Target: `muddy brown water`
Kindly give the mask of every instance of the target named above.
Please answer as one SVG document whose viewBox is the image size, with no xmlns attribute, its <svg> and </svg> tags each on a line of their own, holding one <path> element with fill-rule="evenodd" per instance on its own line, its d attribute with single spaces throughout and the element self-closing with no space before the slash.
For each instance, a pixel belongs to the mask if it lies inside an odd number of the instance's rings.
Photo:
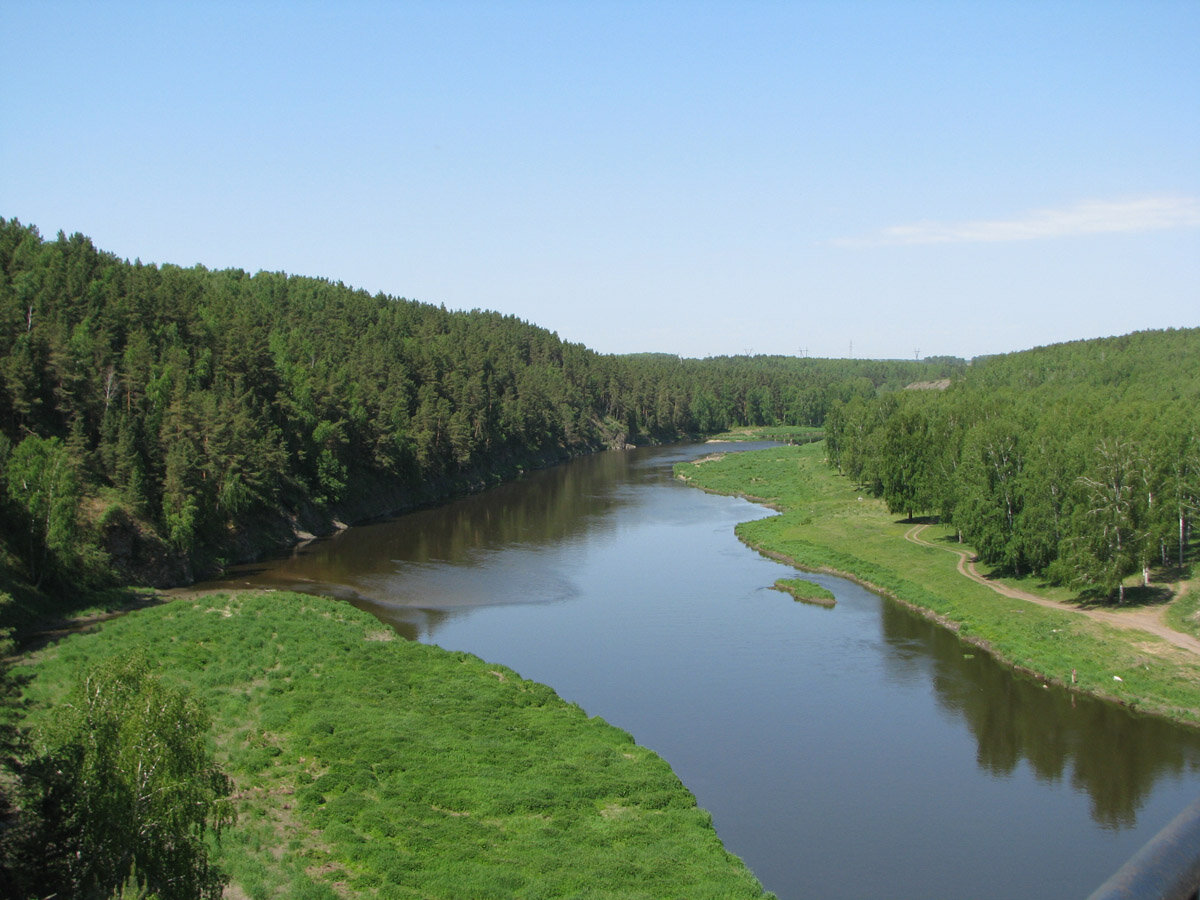
<svg viewBox="0 0 1200 900">
<path fill-rule="evenodd" d="M 781 898 L 1014 898 L 1056 900 L 1086 896 L 1186 805 L 1200 796 L 1200 733 L 1037 683 L 1000 666 L 950 633 L 842 579 L 803 575 L 835 592 L 834 609 L 798 603 L 769 585 L 796 572 L 741 545 L 732 532 L 737 522 L 772 514 L 745 501 L 702 493 L 671 479 L 671 464 L 711 452 L 711 447 L 692 445 L 598 454 L 455 503 L 356 528 L 230 575 L 222 584 L 295 589 L 338 596 L 372 612 L 407 637 L 503 663 L 614 724 L 665 758 L 712 816 L 723 841 Z"/>
</svg>

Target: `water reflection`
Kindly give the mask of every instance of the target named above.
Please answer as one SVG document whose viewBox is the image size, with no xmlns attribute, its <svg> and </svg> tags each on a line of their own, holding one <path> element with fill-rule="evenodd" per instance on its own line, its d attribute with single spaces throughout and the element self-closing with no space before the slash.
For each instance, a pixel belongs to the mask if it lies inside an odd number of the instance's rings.
<svg viewBox="0 0 1200 900">
<path fill-rule="evenodd" d="M 1200 770 L 1200 735 L 1153 717 L 1140 715 L 1111 703 L 1076 694 L 1018 675 L 936 625 L 893 603 L 881 604 L 882 631 L 889 645 L 905 648 L 901 657 L 928 661 L 930 679 L 941 707 L 964 719 L 977 743 L 977 764 L 994 776 L 1010 776 L 1024 761 L 1041 781 L 1057 782 L 1068 777 L 1072 786 L 1090 797 L 1092 819 L 1106 829 L 1132 828 L 1143 805 L 1164 776 Z"/>
<path fill-rule="evenodd" d="M 720 836 L 780 897 L 947 896 L 1052 898 L 1086 894 L 1200 791 L 1200 734 L 1020 677 L 926 620 L 832 576 L 807 576 L 834 590 L 839 604 L 831 610 L 805 606 L 767 588 L 790 570 L 752 553 L 733 536 L 733 524 L 767 511 L 671 483 L 670 463 L 712 450 L 694 446 L 598 454 L 437 509 L 423 510 L 310 544 L 283 560 L 242 570 L 228 583 L 291 588 L 344 597 L 389 623 L 405 636 L 473 652 L 548 684 L 595 715 L 602 715 L 664 755 L 712 815 Z"/>
<path fill-rule="evenodd" d="M 268 586 L 329 595 L 353 602 L 387 619 L 394 606 L 422 607 L 422 615 L 397 615 L 395 624 L 407 637 L 430 633 L 443 618 L 436 611 L 443 608 L 518 602 L 543 602 L 568 599 L 577 593 L 568 578 L 528 569 L 525 584 L 508 584 L 505 592 L 495 590 L 494 571 L 474 579 L 463 574 L 494 560 L 495 555 L 576 541 L 594 530 L 617 527 L 614 514 L 631 496 L 612 487 L 628 481 L 635 454 L 614 451 L 596 454 L 566 465 L 532 473 L 528 477 L 440 507 L 420 510 L 392 519 L 361 525 L 333 536 L 303 544 L 286 557 L 234 568 L 226 578 L 199 587 L 236 584 L 255 587 Z M 446 584 L 445 566 L 459 569 L 459 577 Z M 417 627 L 418 619 L 429 627 Z"/>
</svg>

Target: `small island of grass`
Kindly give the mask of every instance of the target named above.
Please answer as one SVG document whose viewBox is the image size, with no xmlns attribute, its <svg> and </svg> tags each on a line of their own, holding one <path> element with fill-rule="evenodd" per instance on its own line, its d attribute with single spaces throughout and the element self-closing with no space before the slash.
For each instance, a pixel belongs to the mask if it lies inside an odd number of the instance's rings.
<svg viewBox="0 0 1200 900">
<path fill-rule="evenodd" d="M 772 588 L 789 594 L 797 601 L 828 607 L 832 607 L 837 603 L 834 594 L 825 588 L 808 580 L 793 578 L 781 578 L 776 581 Z"/>
</svg>

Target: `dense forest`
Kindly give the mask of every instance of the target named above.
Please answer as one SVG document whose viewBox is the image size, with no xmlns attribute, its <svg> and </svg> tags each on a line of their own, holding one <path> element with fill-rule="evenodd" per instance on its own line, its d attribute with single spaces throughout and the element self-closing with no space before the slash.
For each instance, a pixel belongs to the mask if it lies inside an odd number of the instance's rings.
<svg viewBox="0 0 1200 900">
<path fill-rule="evenodd" d="M 830 462 L 902 514 L 933 513 L 954 526 L 984 561 L 1014 575 L 1034 573 L 1101 598 L 1124 599 L 1126 579 L 1140 573 L 1144 584 L 1155 566 L 1170 571 L 1184 566 L 1200 500 L 1200 328 L 1137 333 L 1121 337 L 1076 342 L 977 360 L 944 391 L 909 391 L 834 403 L 825 422 Z"/>
<path fill-rule="evenodd" d="M 99 250 L 82 234 L 45 241 L 35 228 L 0 218 L 0 613 L 17 591 L 34 603 L 109 584 L 177 584 L 313 532 L 482 487 L 523 470 L 606 448 L 700 436 L 739 425 L 823 427 L 829 461 L 901 514 L 933 513 L 955 526 L 983 559 L 1013 574 L 1037 572 L 1082 590 L 1120 598 L 1134 572 L 1185 567 L 1200 490 L 1200 329 L 1137 334 L 975 360 L 874 361 L 749 357 L 686 359 L 662 354 L 604 355 L 518 319 L 488 311 L 459 312 L 310 277 L 129 262 Z M 22 728 L 16 686 L 3 661 L 12 648 L 0 629 L 0 893 L 16 896 L 144 896 L 148 884 L 164 896 L 219 897 L 225 876 L 210 864 L 208 835 L 232 824 L 231 783 L 208 749 L 209 718 L 202 704 L 139 658 L 115 657 L 86 670 L 35 746 Z"/>
<path fill-rule="evenodd" d="M 454 312 L 429 304 L 355 290 L 337 282 L 282 274 L 131 263 L 99 250 L 81 234 L 44 241 L 36 228 L 0 218 L 0 533 L 11 571 L 42 589 L 115 580 L 176 584 L 304 533 L 438 499 L 526 469 L 597 449 L 711 433 L 736 425 L 822 425 L 830 408 L 852 408 L 912 382 L 950 376 L 966 365 L 961 360 L 913 361 L 820 360 L 757 356 L 695 360 L 660 354 L 602 355 L 516 318 L 486 311 Z"/>
</svg>

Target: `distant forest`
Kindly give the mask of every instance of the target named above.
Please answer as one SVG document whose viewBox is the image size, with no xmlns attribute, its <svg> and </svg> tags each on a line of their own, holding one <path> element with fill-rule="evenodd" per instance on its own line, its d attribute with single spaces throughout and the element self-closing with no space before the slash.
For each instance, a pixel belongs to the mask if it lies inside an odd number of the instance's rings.
<svg viewBox="0 0 1200 900">
<path fill-rule="evenodd" d="M 1125 599 L 1125 579 L 1140 574 L 1147 583 L 1154 568 L 1168 581 L 1180 576 L 1188 564 L 1192 527 L 1200 509 L 1200 328 L 1136 333 L 1121 337 L 1074 342 L 974 361 L 945 391 L 911 391 L 835 402 L 825 416 L 829 461 L 900 514 L 933 513 L 956 528 L 983 560 L 1013 575 L 1035 573 L 1101 598 Z"/>
<path fill-rule="evenodd" d="M 134 263 L 101 251 L 80 233 L 45 241 L 35 228 L 0 218 L 0 549 L 11 577 L 50 590 L 118 582 L 179 584 L 312 531 L 472 490 L 526 469 L 601 449 L 699 436 L 741 425 L 823 425 L 832 409 L 853 417 L 909 383 L 961 375 L 963 360 L 909 361 L 823 360 L 765 356 L 686 359 L 661 354 L 603 355 L 516 318 L 486 311 L 459 312 L 309 277 Z"/>
</svg>

